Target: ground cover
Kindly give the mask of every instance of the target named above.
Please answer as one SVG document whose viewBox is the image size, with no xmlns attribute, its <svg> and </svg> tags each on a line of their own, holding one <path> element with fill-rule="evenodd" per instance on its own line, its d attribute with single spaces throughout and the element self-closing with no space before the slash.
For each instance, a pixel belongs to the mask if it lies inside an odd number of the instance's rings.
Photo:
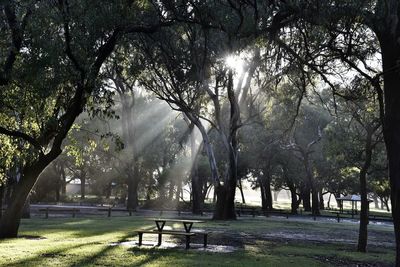
<svg viewBox="0 0 400 267">
<path fill-rule="evenodd" d="M 217 234 L 209 236 L 210 245 L 230 246 L 236 248 L 232 252 L 220 253 L 203 251 L 198 249 L 185 250 L 182 241 L 173 236 L 164 238 L 166 242 L 178 243 L 178 247 L 172 248 L 145 246 L 139 248 L 134 244 L 137 239 L 133 229 L 154 227 L 155 223 L 142 216 L 94 218 L 62 218 L 46 219 L 36 218 L 22 221 L 20 238 L 0 241 L 0 265 L 5 266 L 142 266 L 332 266 L 392 266 L 394 262 L 394 240 L 392 226 L 373 225 L 369 226 L 369 252 L 365 254 L 355 252 L 358 225 L 353 223 L 337 223 L 326 221 L 301 221 L 290 219 L 271 217 L 243 217 L 236 221 L 217 222 L 209 221 L 199 226 L 210 230 Z M 143 238 L 149 242 L 155 242 L 155 235 Z M 192 243 L 202 243 L 195 239 Z M 126 242 L 131 245 L 118 245 Z"/>
</svg>

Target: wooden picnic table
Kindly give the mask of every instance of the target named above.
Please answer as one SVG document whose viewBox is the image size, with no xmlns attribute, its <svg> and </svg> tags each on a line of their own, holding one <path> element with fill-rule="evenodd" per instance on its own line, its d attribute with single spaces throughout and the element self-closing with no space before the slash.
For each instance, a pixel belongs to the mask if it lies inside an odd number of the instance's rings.
<svg viewBox="0 0 400 267">
<path fill-rule="evenodd" d="M 157 219 L 152 219 L 155 221 L 156 225 L 158 231 L 163 231 L 163 229 L 165 225 L 167 222 L 174 223 L 182 223 L 184 227 L 186 233 L 188 233 L 190 232 L 192 228 L 194 223 L 203 223 L 206 221 L 198 220 L 181 219 L 177 219 L 159 218 L 155 218 Z"/>
<path fill-rule="evenodd" d="M 142 238 L 144 233 L 151 234 L 158 234 L 158 241 L 157 245 L 160 246 L 162 241 L 162 234 L 185 236 L 186 240 L 186 249 L 190 248 L 190 237 L 197 235 L 202 235 L 204 239 L 204 247 L 208 246 L 207 243 L 208 232 L 204 231 L 198 232 L 191 232 L 194 223 L 204 223 L 205 221 L 198 220 L 180 219 L 158 218 L 153 219 L 148 219 L 155 222 L 157 230 L 137 230 L 139 237 L 139 247 L 142 243 Z M 167 222 L 172 223 L 182 223 L 184 227 L 185 231 L 168 230 L 164 230 L 164 227 Z"/>
</svg>

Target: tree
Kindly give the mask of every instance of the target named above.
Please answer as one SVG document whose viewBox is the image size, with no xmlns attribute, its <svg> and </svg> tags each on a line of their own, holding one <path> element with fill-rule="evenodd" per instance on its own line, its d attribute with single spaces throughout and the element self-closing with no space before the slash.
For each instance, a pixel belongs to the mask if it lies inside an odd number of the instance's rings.
<svg viewBox="0 0 400 267">
<path fill-rule="evenodd" d="M 11 58 L 14 68 L 10 68 L 5 64 L 3 83 L 1 93 L 2 104 L 1 109 L 0 133 L 7 142 L 20 143 L 18 159 L 22 167 L 18 169 L 18 179 L 12 186 L 11 199 L 0 222 L 0 238 L 13 237 L 17 236 L 23 206 L 40 173 L 61 153 L 62 143 L 78 115 L 83 112 L 84 108 L 101 100 L 103 95 L 99 89 L 99 75 L 102 65 L 108 58 L 122 35 L 137 32 L 154 32 L 163 24 L 154 9 L 132 4 L 129 8 L 105 2 L 88 3 L 84 1 L 59 1 L 56 5 L 51 2 L 34 2 L 31 14 L 23 32 L 18 30 L 18 25 L 25 25 L 16 16 L 16 11 L 1 13 L 3 23 L 8 20 L 12 25 L 10 37 L 13 49 L 18 46 L 18 39 L 15 43 L 16 29 L 23 40 L 20 50 L 13 50 L 7 60 Z M 143 15 L 154 18 L 155 23 L 145 24 L 137 18 Z M 2 10 L 15 8 L 7 4 L 1 3 Z M 18 53 L 19 57 L 15 58 L 12 53 Z M 120 16 L 117 21 L 115 14 Z M 12 69 L 13 75 L 8 74 Z"/>
<path fill-rule="evenodd" d="M 132 210 L 136 210 L 138 203 L 138 187 L 140 180 L 137 164 L 136 150 L 137 146 L 135 143 L 135 129 L 136 125 L 135 108 L 135 100 L 136 96 L 135 87 L 136 77 L 134 68 L 124 69 L 125 63 L 123 59 L 125 57 L 129 57 L 129 53 L 118 51 L 113 61 L 110 65 L 108 71 L 107 76 L 113 83 L 113 88 L 117 93 L 121 107 L 122 134 L 124 145 L 123 151 L 124 153 L 124 166 L 128 189 L 127 209 Z"/>
<path fill-rule="evenodd" d="M 389 176 L 391 188 L 392 213 L 396 238 L 396 264 L 400 266 L 400 204 L 400 146 L 400 111 L 400 91 L 398 87 L 400 77 L 397 72 L 400 56 L 398 39 L 400 35 L 398 19 L 400 15 L 399 3 L 395 0 L 379 0 L 375 1 L 279 1 L 270 3 L 276 11 L 273 21 L 275 26 L 269 30 L 270 36 L 284 47 L 290 53 L 319 74 L 323 74 L 327 65 L 316 62 L 317 57 L 314 49 L 309 50 L 310 42 L 297 42 L 309 52 L 306 58 L 301 58 L 281 39 L 277 38 L 277 33 L 285 27 L 297 22 L 302 22 L 304 26 L 310 25 L 308 33 L 302 36 L 327 36 L 324 41 L 314 43 L 314 48 L 330 53 L 334 57 L 325 57 L 327 62 L 337 59 L 358 72 L 369 81 L 376 90 L 380 105 L 380 115 L 383 122 L 383 132 L 389 164 Z M 382 57 L 382 70 L 376 73 L 367 60 L 377 52 L 376 46 Z M 325 75 L 324 80 L 331 85 L 333 85 Z M 381 86 L 381 78 L 383 82 L 383 90 Z"/>
<path fill-rule="evenodd" d="M 379 109 L 375 100 L 375 94 L 373 88 L 363 79 L 359 79 L 359 77 L 355 77 L 351 90 L 359 93 L 359 98 L 351 101 L 338 101 L 335 106 L 336 110 L 340 115 L 335 121 L 333 125 L 334 129 L 330 134 L 336 136 L 331 148 L 331 152 L 335 153 L 336 157 L 347 160 L 347 168 L 357 168 L 359 175 L 359 185 L 357 189 L 361 196 L 361 201 L 360 224 L 358 246 L 358 251 L 362 252 L 366 252 L 368 232 L 367 232 L 369 204 L 368 200 L 367 183 L 367 176 L 370 172 L 376 148 L 379 143 L 382 142 L 380 129 L 381 123 L 379 116 Z"/>
</svg>

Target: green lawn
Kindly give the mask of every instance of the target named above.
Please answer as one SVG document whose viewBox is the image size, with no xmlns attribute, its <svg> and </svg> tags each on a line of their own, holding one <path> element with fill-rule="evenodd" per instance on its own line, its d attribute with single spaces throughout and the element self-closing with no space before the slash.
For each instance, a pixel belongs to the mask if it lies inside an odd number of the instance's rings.
<svg viewBox="0 0 400 267">
<path fill-rule="evenodd" d="M 113 242 L 138 240 L 133 229 L 148 227 L 153 227 L 154 223 L 139 216 L 132 217 L 47 219 L 37 219 L 23 220 L 21 225 L 20 238 L 0 241 L 0 265 L 7 266 L 188 266 L 339 266 L 376 264 L 372 266 L 391 266 L 394 262 L 394 248 L 371 245 L 367 254 L 355 252 L 355 244 L 328 242 L 310 240 L 275 238 L 266 237 L 265 234 L 283 233 L 289 235 L 301 234 L 308 236 L 315 234 L 322 237 L 341 234 L 352 239 L 356 237 L 357 225 L 341 223 L 302 222 L 291 220 L 271 218 L 241 218 L 237 221 L 219 222 L 209 221 L 201 226 L 217 233 L 210 236 L 209 241 L 212 245 L 232 245 L 237 249 L 233 252 L 227 253 L 206 252 L 193 250 L 185 251 L 182 245 L 177 248 L 157 248 L 146 246 L 141 248 L 120 245 L 110 246 Z M 386 239 L 385 235 L 389 236 L 393 235 L 393 230 L 388 227 L 370 226 L 371 240 Z M 145 236 L 145 240 L 149 238 L 155 241 L 156 236 Z"/>
</svg>

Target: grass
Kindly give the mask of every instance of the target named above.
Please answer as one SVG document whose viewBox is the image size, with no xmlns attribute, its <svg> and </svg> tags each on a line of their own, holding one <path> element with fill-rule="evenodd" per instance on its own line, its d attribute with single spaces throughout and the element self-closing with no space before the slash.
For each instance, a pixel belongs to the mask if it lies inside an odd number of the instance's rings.
<svg viewBox="0 0 400 267">
<path fill-rule="evenodd" d="M 166 249 L 150 247 L 110 246 L 113 242 L 138 240 L 133 229 L 147 227 L 152 228 L 154 223 L 140 216 L 130 217 L 94 218 L 67 218 L 37 219 L 23 220 L 21 225 L 19 238 L 0 241 L 0 266 L 7 266 L 230 266 L 323 266 L 358 265 L 376 264 L 376 266 L 390 266 L 394 264 L 394 248 L 388 248 L 376 246 L 370 246 L 368 254 L 355 252 L 355 244 L 321 242 L 275 238 L 266 238 L 264 234 L 282 232 L 289 234 L 300 233 L 305 235 L 314 234 L 324 236 L 344 234 L 353 239 L 357 237 L 357 225 L 341 223 L 325 223 L 309 221 L 304 222 L 291 220 L 259 217 L 255 218 L 242 218 L 236 221 L 218 222 L 212 221 L 199 225 L 219 234 L 210 235 L 210 244 L 232 245 L 238 248 L 234 253 L 219 253 L 189 250 L 185 251 L 182 244 L 179 248 Z M 393 230 L 389 227 L 370 226 L 370 236 L 393 235 Z"/>
</svg>

